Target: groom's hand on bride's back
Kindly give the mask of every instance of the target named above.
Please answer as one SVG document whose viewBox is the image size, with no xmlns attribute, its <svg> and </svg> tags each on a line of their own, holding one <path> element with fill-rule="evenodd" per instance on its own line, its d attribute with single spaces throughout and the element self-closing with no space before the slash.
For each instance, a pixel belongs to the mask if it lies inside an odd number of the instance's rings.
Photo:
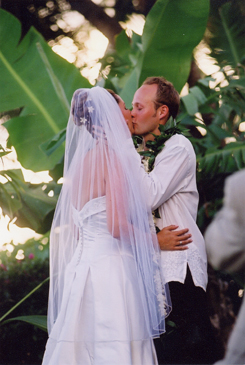
<svg viewBox="0 0 245 365">
<path fill-rule="evenodd" d="M 188 244 L 192 243 L 191 234 L 188 233 L 189 229 L 185 229 L 177 230 L 178 226 L 174 225 L 171 225 L 164 228 L 160 231 L 157 233 L 158 241 L 161 250 L 173 251 L 180 250 L 184 250 L 188 249 Z"/>
</svg>

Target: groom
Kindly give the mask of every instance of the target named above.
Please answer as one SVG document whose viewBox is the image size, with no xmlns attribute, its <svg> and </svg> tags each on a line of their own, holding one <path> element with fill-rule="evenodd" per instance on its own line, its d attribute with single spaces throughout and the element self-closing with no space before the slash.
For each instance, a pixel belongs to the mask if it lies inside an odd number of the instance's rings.
<svg viewBox="0 0 245 365">
<path fill-rule="evenodd" d="M 210 354 L 213 338 L 212 330 L 207 309 L 205 290 L 207 285 L 207 260 L 204 239 L 196 224 L 196 219 L 198 204 L 198 194 L 196 184 L 196 158 L 194 150 L 189 140 L 181 134 L 176 134 L 166 141 L 162 151 L 156 156 L 153 171 L 148 174 L 139 165 L 139 173 L 146 190 L 146 195 L 153 210 L 157 209 L 160 215 L 155 224 L 161 229 L 174 223 L 181 229 L 188 227 L 192 237 L 192 241 L 185 250 L 167 250 L 161 235 L 163 231 L 157 234 L 161 249 L 161 260 L 164 277 L 169 284 L 173 310 L 168 319 L 175 323 L 172 333 L 166 332 L 161 339 L 155 341 L 159 364 L 209 364 Z M 147 141 L 155 140 L 153 134 L 160 135 L 159 124 L 165 125 L 171 116 L 175 119 L 178 112 L 180 100 L 179 95 L 171 83 L 161 77 L 151 77 L 146 79 L 142 86 L 135 93 L 132 104 L 133 108 L 131 113 L 133 120 L 134 134 L 143 136 L 143 143 L 145 150 Z"/>
</svg>

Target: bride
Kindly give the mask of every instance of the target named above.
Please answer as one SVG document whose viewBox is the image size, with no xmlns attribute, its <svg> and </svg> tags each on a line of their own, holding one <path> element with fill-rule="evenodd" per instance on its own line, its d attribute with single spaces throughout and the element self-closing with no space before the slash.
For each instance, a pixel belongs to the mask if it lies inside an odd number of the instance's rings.
<svg viewBox="0 0 245 365">
<path fill-rule="evenodd" d="M 170 302 L 160 269 L 159 258 L 159 248 L 155 233 L 150 210 L 146 205 L 140 182 L 135 173 L 133 162 L 125 151 L 128 145 L 133 143 L 128 127 L 117 103 L 111 94 L 100 86 L 89 89 L 78 89 L 73 96 L 70 115 L 67 128 L 63 187 L 57 205 L 52 225 L 50 239 L 50 285 L 48 315 L 48 324 L 49 336 L 43 360 L 44 365 L 150 365 L 158 364 L 152 340 L 165 331 L 165 318 L 170 310 Z"/>
</svg>

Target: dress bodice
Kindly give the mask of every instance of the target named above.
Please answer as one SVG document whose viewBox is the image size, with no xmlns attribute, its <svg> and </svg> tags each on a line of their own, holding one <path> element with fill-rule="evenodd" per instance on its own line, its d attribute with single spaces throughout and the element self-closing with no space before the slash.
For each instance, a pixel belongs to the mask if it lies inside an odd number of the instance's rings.
<svg viewBox="0 0 245 365">
<path fill-rule="evenodd" d="M 105 212 L 106 210 L 106 198 L 105 196 L 101 196 L 90 200 L 85 204 L 81 210 L 77 210 L 73 205 L 72 207 L 72 211 L 74 224 L 78 227 L 83 226 L 85 220 L 90 217 L 99 213 Z"/>
<path fill-rule="evenodd" d="M 92 199 L 86 203 L 80 211 L 73 207 L 72 208 L 73 212 L 72 212 L 74 224 L 78 227 L 80 240 L 82 235 L 81 234 L 83 231 L 83 235 L 90 237 L 90 239 L 102 233 L 102 232 L 108 234 L 107 224 L 106 207 L 106 196 L 103 196 Z"/>
<path fill-rule="evenodd" d="M 78 229 L 78 245 L 77 250 L 79 251 L 77 263 L 79 262 L 83 252 L 89 249 L 89 260 L 91 259 L 95 260 L 102 255 L 106 254 L 109 255 L 125 254 L 133 257 L 132 249 L 131 245 L 121 245 L 120 240 L 112 236 L 108 229 L 106 209 L 106 196 L 100 196 L 102 197 L 95 198 L 86 203 L 80 211 L 79 211 L 73 207 L 73 220 Z M 84 254 L 82 258 L 88 260 L 88 256 Z"/>
</svg>

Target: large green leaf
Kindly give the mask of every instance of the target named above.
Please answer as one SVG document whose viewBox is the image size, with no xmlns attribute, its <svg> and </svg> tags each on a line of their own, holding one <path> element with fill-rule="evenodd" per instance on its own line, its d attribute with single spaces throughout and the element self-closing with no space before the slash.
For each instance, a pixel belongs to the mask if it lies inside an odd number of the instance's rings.
<svg viewBox="0 0 245 365">
<path fill-rule="evenodd" d="M 211 56 L 215 58 L 217 62 L 221 67 L 229 65 L 235 68 L 241 63 L 245 64 L 245 17 L 243 9 L 244 7 L 244 1 L 230 1 L 219 7 L 219 2 L 212 2 L 211 12 L 208 27 L 208 32 L 206 36 L 206 41 L 211 49 Z"/>
<path fill-rule="evenodd" d="M 3 322 L 2 325 L 14 321 L 18 320 L 19 321 L 23 321 L 25 322 L 33 325 L 36 326 L 46 332 L 47 332 L 47 316 L 41 315 L 32 315 L 28 316 L 21 316 L 9 319 Z"/>
<path fill-rule="evenodd" d="M 193 50 L 201 40 L 205 31 L 209 12 L 209 0 L 158 0 L 151 10 L 147 17 L 142 37 L 143 51 L 143 59 L 139 82 L 141 84 L 146 77 L 154 75 L 161 75 L 165 77 L 174 84 L 175 88 L 180 92 L 187 80 L 190 70 L 192 55 Z"/>
<path fill-rule="evenodd" d="M 204 156 L 198 156 L 197 160 L 198 164 L 198 173 L 202 175 L 202 176 L 210 174 L 213 175 L 217 175 L 223 173 L 232 173 L 236 171 L 245 167 L 245 144 L 242 142 L 233 142 L 235 143 L 230 143 L 221 149 L 213 148 L 207 151 Z"/>
<path fill-rule="evenodd" d="M 131 39 L 128 38 L 124 29 L 116 38 L 115 46 L 115 50 L 109 50 L 101 60 L 102 66 L 102 74 L 110 65 L 110 72 L 106 79 L 98 81 L 98 85 L 105 87 L 105 88 L 114 89 L 123 99 L 128 108 L 130 109 L 134 93 L 138 86 L 138 81 L 139 77 L 138 73 L 138 69 L 136 66 L 141 58 L 142 52 L 142 37 L 134 32 Z"/>
<path fill-rule="evenodd" d="M 6 178 L 8 182 L 4 184 L 0 183 L 0 205 L 4 214 L 6 214 L 12 219 L 16 217 L 17 219 L 15 223 L 21 227 L 28 227 L 39 233 L 46 233 L 50 228 L 55 206 L 57 202 L 57 197 L 60 190 L 60 186 L 53 182 L 48 187 L 44 184 L 36 185 L 25 182 L 21 170 L 7 170 L 5 171 L 1 171 L 0 174 Z M 48 196 L 49 190 L 53 189 L 54 195 L 53 197 Z"/>
<path fill-rule="evenodd" d="M 137 68 L 134 68 L 127 80 L 125 86 L 120 94 L 120 95 L 124 101 L 127 107 L 130 108 L 132 107 L 132 102 L 134 94 L 138 87 L 138 81 Z"/>
<path fill-rule="evenodd" d="M 4 149 L 2 145 L 0 143 L 0 158 L 2 158 L 2 157 L 7 155 L 7 154 L 11 153 L 11 150 L 8 150 L 8 151 Z"/>
<path fill-rule="evenodd" d="M 174 84 L 175 88 L 180 92 L 187 80 L 189 75 L 193 50 L 202 39 L 206 26 L 209 10 L 209 0 L 158 0 L 147 15 L 142 37 L 142 50 L 138 53 L 138 57 L 135 68 L 131 70 L 131 74 L 128 78 L 123 91 L 120 95 L 125 99 L 128 106 L 127 100 L 132 101 L 135 91 L 142 83 L 146 77 L 153 76 L 163 76 Z"/>
<path fill-rule="evenodd" d="M 49 281 L 49 277 L 45 279 L 32 290 L 23 298 L 5 313 L 0 319 L 0 324 L 2 325 L 12 320 L 16 320 L 17 317 L 13 318 L 14 319 L 5 320 L 6 317 L 11 313 L 25 301 L 33 294 L 43 285 L 48 281 Z M 39 323 L 42 322 L 43 326 L 44 325 L 42 320 L 41 322 L 40 320 Z M 38 316 L 34 316 L 32 317 L 36 317 Z M 37 320 L 36 321 L 37 323 Z"/>
<path fill-rule="evenodd" d="M 80 87 L 91 87 L 88 81 L 82 77 L 78 69 L 54 53 L 41 36 L 33 27 L 20 43 L 21 29 L 19 21 L 9 13 L 0 9 L 0 71 L 1 85 L 0 112 L 6 111 L 18 108 L 22 108 L 20 115 L 5 123 L 10 135 L 9 145 L 14 145 L 19 160 L 24 167 L 35 171 L 52 169 L 63 155 L 64 149 L 63 144 L 48 156 L 40 146 L 44 144 L 65 127 L 68 119 L 70 101 L 74 90 Z"/>
</svg>

